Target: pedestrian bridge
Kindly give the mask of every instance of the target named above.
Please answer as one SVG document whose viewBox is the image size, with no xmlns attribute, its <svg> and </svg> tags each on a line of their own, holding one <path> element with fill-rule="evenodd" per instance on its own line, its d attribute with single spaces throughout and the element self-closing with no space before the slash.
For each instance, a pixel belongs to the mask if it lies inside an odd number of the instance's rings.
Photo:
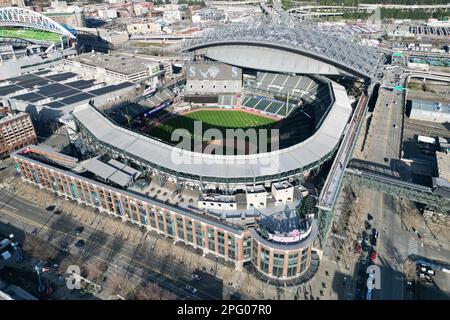
<svg viewBox="0 0 450 320">
<path fill-rule="evenodd" d="M 401 180 L 399 174 L 392 170 L 392 175 L 371 171 L 366 169 L 356 168 L 353 166 L 349 166 L 345 171 L 344 179 L 353 184 L 366 187 L 369 189 L 391 195 L 400 195 L 413 201 L 425 204 L 442 212 L 450 213 L 450 198 L 441 195 L 435 192 L 432 188 L 417 184 Z"/>
</svg>

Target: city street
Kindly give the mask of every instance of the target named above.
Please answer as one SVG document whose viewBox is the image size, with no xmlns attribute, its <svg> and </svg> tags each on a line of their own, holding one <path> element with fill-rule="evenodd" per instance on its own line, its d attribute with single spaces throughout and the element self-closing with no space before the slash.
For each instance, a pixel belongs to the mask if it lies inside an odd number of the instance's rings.
<svg viewBox="0 0 450 320">
<path fill-rule="evenodd" d="M 406 226 L 403 220 L 406 215 L 418 215 L 417 209 L 413 212 L 401 208 L 399 198 L 394 195 L 389 195 L 362 189 L 358 192 L 360 205 L 368 211 L 362 214 L 370 213 L 374 219 L 372 226 L 379 230 L 380 235 L 377 247 L 378 256 L 376 264 L 380 266 L 381 276 L 381 290 L 373 290 L 372 299 L 405 299 L 405 282 L 403 272 L 403 266 L 406 259 L 411 256 L 419 256 L 434 259 L 439 258 L 446 260 L 450 256 L 448 251 L 432 244 L 423 243 L 432 237 L 425 237 L 419 240 L 416 234 L 410 228 Z M 362 154 L 355 153 L 355 155 L 367 161 L 388 166 L 394 170 L 400 156 L 402 133 L 402 119 L 404 111 L 404 93 L 397 94 L 394 90 L 380 88 L 379 97 L 372 118 L 367 141 Z M 386 71 L 385 81 L 391 86 L 393 74 L 401 75 L 396 68 L 394 72 Z M 399 83 L 403 83 L 403 77 L 400 77 Z"/>
<path fill-rule="evenodd" d="M 110 233 L 103 220 L 108 220 L 103 215 L 97 214 L 92 221 L 82 223 L 64 215 L 55 215 L 8 192 L 0 190 L 0 222 L 12 225 L 30 234 L 37 229 L 37 234 L 44 239 L 51 237 L 51 242 L 60 248 L 61 242 L 73 242 L 76 238 L 70 235 L 76 227 L 82 224 L 84 228 L 83 233 L 76 239 L 85 239 L 86 245 L 82 258 L 94 258 L 108 263 L 112 268 L 108 269 L 125 272 L 128 276 L 145 278 L 150 281 L 155 281 L 171 291 L 182 297 L 192 299 L 222 299 L 224 294 L 229 295 L 235 292 L 232 288 L 227 288 L 217 277 L 205 277 L 205 283 L 195 296 L 182 289 L 186 284 L 192 281 L 191 274 L 195 267 L 183 266 L 179 263 L 171 252 L 166 252 L 166 257 L 161 258 L 160 253 L 156 254 L 151 251 L 159 251 L 156 247 L 162 249 L 165 241 L 156 237 L 151 237 L 144 233 L 141 234 L 138 244 L 136 245 L 125 239 L 125 235 L 114 235 Z M 8 226 L 3 224 L 1 232 L 7 233 Z M 71 252 L 77 253 L 78 248 L 71 248 Z M 56 222 L 62 219 L 63 223 Z"/>
</svg>

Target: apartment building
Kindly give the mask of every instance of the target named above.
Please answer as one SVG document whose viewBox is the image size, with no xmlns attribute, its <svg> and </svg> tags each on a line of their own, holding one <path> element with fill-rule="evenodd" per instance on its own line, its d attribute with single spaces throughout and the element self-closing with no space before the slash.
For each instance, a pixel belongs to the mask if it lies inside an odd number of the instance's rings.
<svg viewBox="0 0 450 320">
<path fill-rule="evenodd" d="M 37 143 L 37 136 L 29 114 L 22 112 L 14 114 L 10 113 L 0 113 L 0 158 L 6 158 L 11 152 L 21 148 L 27 145 Z"/>
</svg>

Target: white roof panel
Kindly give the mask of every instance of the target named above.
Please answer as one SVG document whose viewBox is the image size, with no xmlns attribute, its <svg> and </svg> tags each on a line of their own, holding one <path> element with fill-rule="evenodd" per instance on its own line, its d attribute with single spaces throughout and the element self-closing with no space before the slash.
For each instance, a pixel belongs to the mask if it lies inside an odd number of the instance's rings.
<svg viewBox="0 0 450 320">
<path fill-rule="evenodd" d="M 85 169 L 93 173 L 97 176 L 100 177 L 105 180 L 109 178 L 116 170 L 116 169 L 100 161 L 96 158 L 92 158 L 94 159 L 91 159 L 83 165 Z"/>
<path fill-rule="evenodd" d="M 108 179 L 109 181 L 113 182 L 122 187 L 129 185 L 129 184 L 132 180 L 132 176 L 129 175 L 121 171 L 117 170 L 116 172 L 111 175 Z"/>
</svg>

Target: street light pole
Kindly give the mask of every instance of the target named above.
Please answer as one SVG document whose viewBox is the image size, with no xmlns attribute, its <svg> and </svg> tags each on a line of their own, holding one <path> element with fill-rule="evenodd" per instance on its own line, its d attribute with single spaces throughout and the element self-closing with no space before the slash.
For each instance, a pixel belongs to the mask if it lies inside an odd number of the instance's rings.
<svg viewBox="0 0 450 320">
<path fill-rule="evenodd" d="M 42 285 L 40 275 L 40 267 L 41 269 L 40 261 L 35 267 L 35 271 L 37 272 L 39 287 L 38 286 L 38 291 L 41 292 Z"/>
</svg>

